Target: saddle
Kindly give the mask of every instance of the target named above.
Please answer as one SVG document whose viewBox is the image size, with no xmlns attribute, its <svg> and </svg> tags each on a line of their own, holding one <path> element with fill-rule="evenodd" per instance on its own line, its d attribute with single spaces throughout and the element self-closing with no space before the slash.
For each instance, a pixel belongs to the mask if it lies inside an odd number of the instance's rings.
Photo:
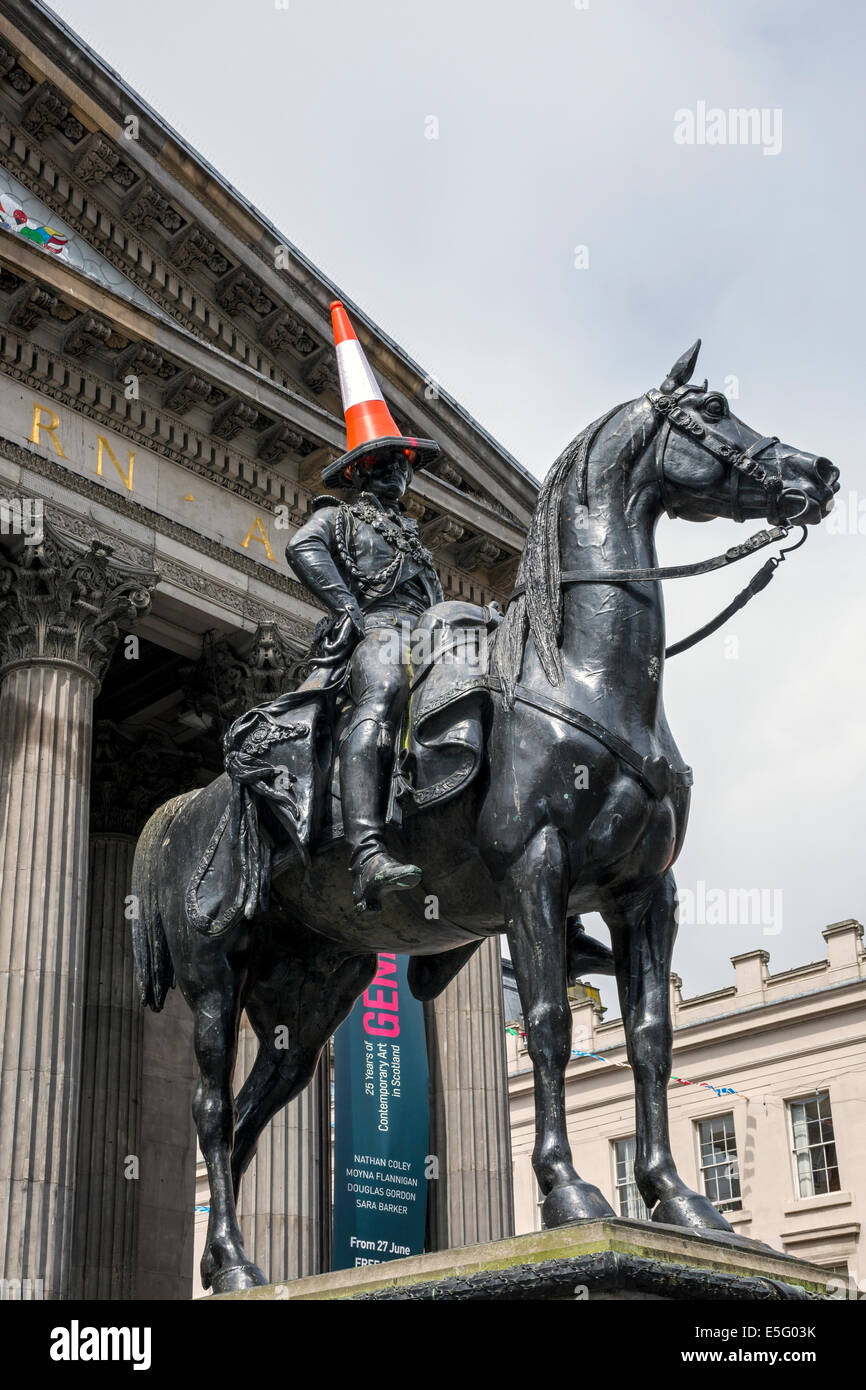
<svg viewBox="0 0 866 1390">
<path fill-rule="evenodd" d="M 300 687 L 237 718 L 224 737 L 225 764 L 230 784 L 228 801 L 186 892 L 186 910 L 194 927 L 209 936 L 222 935 L 240 919 L 266 907 L 273 859 L 296 853 L 307 866 L 314 849 L 343 837 L 339 789 L 339 733 L 352 708 L 341 695 L 341 675 L 327 679 L 318 671 Z M 421 617 L 411 637 L 410 695 L 392 771 L 388 818 L 392 824 L 457 796 L 472 783 L 481 765 L 485 740 L 485 712 L 490 700 L 488 672 L 492 641 L 502 616 L 495 604 L 484 608 L 460 601 L 446 601 L 429 608 Z"/>
</svg>

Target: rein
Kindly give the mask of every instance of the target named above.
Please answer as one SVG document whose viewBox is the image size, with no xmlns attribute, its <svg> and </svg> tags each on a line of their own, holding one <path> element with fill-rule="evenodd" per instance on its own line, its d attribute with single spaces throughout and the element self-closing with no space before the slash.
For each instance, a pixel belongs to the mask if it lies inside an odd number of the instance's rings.
<svg viewBox="0 0 866 1390">
<path fill-rule="evenodd" d="M 563 571 L 560 581 L 561 587 L 584 583 L 601 583 L 622 584 L 694 577 L 722 569 L 787 537 L 792 527 L 786 526 L 762 530 L 721 554 L 703 561 L 679 566 L 623 569 L 600 574 L 589 574 L 575 570 Z M 725 609 L 701 628 L 665 650 L 666 659 L 690 648 L 716 631 L 731 617 L 767 586 L 788 552 L 798 549 L 808 537 L 806 525 L 800 525 L 804 536 L 793 546 L 783 547 L 778 557 L 771 557 Z M 517 585 L 509 596 L 509 603 L 525 592 L 525 585 Z"/>
<path fill-rule="evenodd" d="M 732 516 L 735 521 L 744 521 L 739 498 L 739 482 L 745 475 L 761 486 L 774 505 L 782 493 L 782 478 L 769 471 L 757 456 L 778 442 L 777 436 L 757 439 L 746 451 L 738 451 L 679 401 L 692 388 L 684 384 L 669 392 L 650 390 L 645 397 L 661 419 L 655 450 L 656 472 L 662 504 L 669 515 L 674 518 L 678 515 L 669 498 L 664 470 L 664 453 L 672 427 L 693 437 L 704 449 L 730 466 L 730 495 Z M 762 530 L 718 556 L 688 565 L 613 570 L 603 574 L 589 574 L 575 570 L 564 571 L 560 578 L 560 588 L 581 583 L 628 584 L 698 576 L 723 568 L 787 537 L 796 521 Z M 722 611 L 702 627 L 665 650 L 666 659 L 689 649 L 712 634 L 767 586 L 786 555 L 803 545 L 808 535 L 807 527 L 800 522 L 803 536 L 795 545 L 782 548 L 778 556 L 768 559 L 748 583 Z M 511 591 L 508 603 L 526 593 L 526 585 L 520 584 Z"/>
</svg>

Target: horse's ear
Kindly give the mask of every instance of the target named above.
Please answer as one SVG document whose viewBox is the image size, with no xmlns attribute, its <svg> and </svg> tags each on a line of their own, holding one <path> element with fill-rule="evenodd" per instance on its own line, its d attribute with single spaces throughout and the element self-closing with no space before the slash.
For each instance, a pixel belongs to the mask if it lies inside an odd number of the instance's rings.
<svg viewBox="0 0 866 1390">
<path fill-rule="evenodd" d="M 662 392 L 668 392 L 687 383 L 690 379 L 697 361 L 701 345 L 700 337 L 676 362 L 662 384 Z"/>
</svg>

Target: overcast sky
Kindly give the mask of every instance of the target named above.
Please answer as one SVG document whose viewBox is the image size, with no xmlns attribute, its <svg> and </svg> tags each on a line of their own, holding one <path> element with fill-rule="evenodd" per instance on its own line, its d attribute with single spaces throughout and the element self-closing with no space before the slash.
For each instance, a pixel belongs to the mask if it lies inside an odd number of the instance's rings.
<svg viewBox="0 0 866 1390">
<path fill-rule="evenodd" d="M 752 925 L 683 925 L 674 958 L 687 996 L 732 982 L 731 954 L 764 946 L 774 971 L 826 955 L 820 931 L 829 922 L 864 915 L 864 571 L 866 508 L 862 440 L 864 282 L 863 7 L 854 1 L 728 0 L 715 6 L 686 0 L 532 0 L 436 0 L 286 0 L 151 0 L 143 7 L 106 0 L 55 0 L 54 9 L 188 140 L 540 478 L 568 440 L 593 417 L 659 383 L 672 362 L 699 334 L 705 343 L 696 376 L 722 388 L 736 377 L 735 413 L 763 432 L 831 458 L 843 471 L 836 532 L 823 525 L 760 597 L 719 635 L 669 664 L 664 687 L 670 724 L 695 777 L 689 836 L 676 873 L 683 889 L 767 889 L 769 911 Z M 667 587 L 669 632 L 674 639 L 709 619 L 746 582 L 739 569 Z M 701 102 L 706 109 L 757 108 L 766 112 L 764 139 L 754 144 L 677 142 Z M 663 522 L 658 539 L 663 563 L 703 558 L 744 537 L 743 527 Z"/>
</svg>

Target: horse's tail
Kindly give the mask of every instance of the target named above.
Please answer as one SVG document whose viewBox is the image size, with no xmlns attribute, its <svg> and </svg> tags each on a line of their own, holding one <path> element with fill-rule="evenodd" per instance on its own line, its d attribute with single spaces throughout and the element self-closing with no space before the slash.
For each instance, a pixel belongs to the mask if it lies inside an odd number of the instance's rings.
<svg viewBox="0 0 866 1390">
<path fill-rule="evenodd" d="M 158 891 L 158 876 L 163 860 L 161 849 L 164 836 L 176 814 L 196 791 L 174 797 L 159 808 L 148 820 L 138 840 L 134 857 L 131 889 L 135 902 L 136 911 L 132 921 L 132 944 L 140 1002 L 155 1012 L 161 1011 L 168 991 L 175 983 L 174 967 L 160 913 Z"/>
</svg>

